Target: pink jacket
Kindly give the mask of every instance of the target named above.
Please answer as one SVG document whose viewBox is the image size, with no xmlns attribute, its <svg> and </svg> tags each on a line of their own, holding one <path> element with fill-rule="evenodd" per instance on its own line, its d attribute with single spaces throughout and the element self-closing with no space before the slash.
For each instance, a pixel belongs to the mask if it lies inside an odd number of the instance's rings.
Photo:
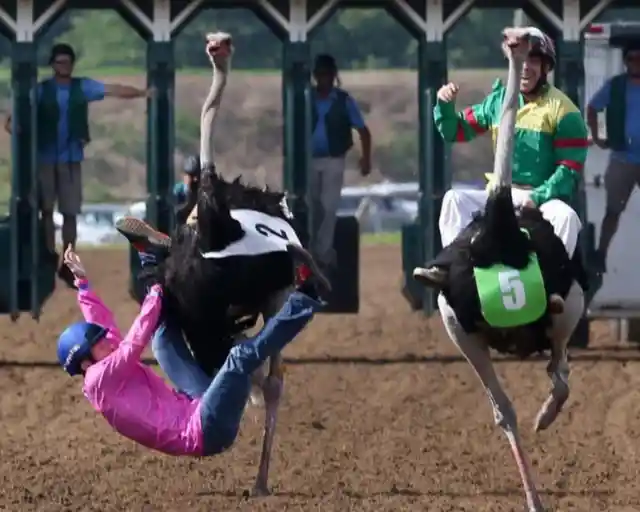
<svg viewBox="0 0 640 512">
<path fill-rule="evenodd" d="M 139 314 L 123 339 L 112 314 L 89 287 L 86 280 L 76 281 L 78 288 L 78 303 L 86 321 L 98 324 L 109 329 L 106 339 L 114 346 L 114 352 L 106 358 L 90 366 L 86 372 L 83 390 L 86 397 L 97 411 L 101 413 L 112 427 L 122 435 L 147 447 L 167 454 L 203 456 L 203 439 L 199 400 L 192 400 L 172 388 L 150 368 L 140 361 L 141 355 L 156 330 L 162 306 L 162 288 L 158 285 L 154 286 L 144 300 Z"/>
</svg>

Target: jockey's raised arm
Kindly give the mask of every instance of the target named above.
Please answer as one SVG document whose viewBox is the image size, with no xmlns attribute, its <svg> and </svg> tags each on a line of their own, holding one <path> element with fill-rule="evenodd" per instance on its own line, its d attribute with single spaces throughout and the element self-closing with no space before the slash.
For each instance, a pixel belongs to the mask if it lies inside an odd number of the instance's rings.
<svg viewBox="0 0 640 512">
<path fill-rule="evenodd" d="M 455 84 L 449 83 L 438 91 L 437 103 L 434 109 L 434 121 L 437 129 L 444 140 L 451 143 L 458 142 L 467 142 L 488 131 L 493 120 L 491 114 L 494 105 L 501 105 L 501 98 L 494 91 L 480 103 L 466 108 L 462 112 L 456 113 L 455 98 L 458 89 Z"/>
<path fill-rule="evenodd" d="M 203 168 L 214 163 L 213 136 L 214 125 L 227 81 L 230 65 L 231 56 L 233 52 L 232 39 L 229 34 L 220 32 L 206 34 L 207 43 L 206 52 L 213 67 L 213 73 L 211 87 L 202 107 L 200 129 L 201 133 L 200 146 L 200 154 L 201 164 Z"/>
</svg>

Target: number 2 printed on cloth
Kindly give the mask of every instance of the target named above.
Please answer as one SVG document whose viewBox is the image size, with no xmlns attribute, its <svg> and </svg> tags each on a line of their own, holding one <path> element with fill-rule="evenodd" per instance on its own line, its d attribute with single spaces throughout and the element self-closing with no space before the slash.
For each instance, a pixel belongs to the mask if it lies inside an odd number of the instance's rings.
<svg viewBox="0 0 640 512">
<path fill-rule="evenodd" d="M 301 245 L 299 238 L 289 223 L 283 219 L 252 210 L 245 209 L 231 210 L 231 216 L 240 223 L 245 233 L 243 238 L 219 251 L 214 251 L 203 254 L 204 258 L 222 258 L 236 256 L 247 256 L 286 251 L 289 244 Z"/>
</svg>

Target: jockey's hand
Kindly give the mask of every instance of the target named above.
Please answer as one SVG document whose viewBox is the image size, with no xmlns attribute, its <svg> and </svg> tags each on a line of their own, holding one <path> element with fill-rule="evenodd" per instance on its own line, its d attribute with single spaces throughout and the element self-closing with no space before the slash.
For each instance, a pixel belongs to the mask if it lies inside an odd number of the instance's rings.
<svg viewBox="0 0 640 512">
<path fill-rule="evenodd" d="M 233 52 L 233 44 L 231 35 L 223 32 L 218 32 L 214 33 L 210 33 L 206 35 L 206 52 L 210 61 L 214 67 L 219 67 L 225 65 Z"/>
<path fill-rule="evenodd" d="M 443 86 L 438 90 L 437 95 L 438 100 L 445 103 L 455 102 L 456 98 L 459 91 L 459 86 L 453 82 L 449 82 L 449 83 Z"/>
<path fill-rule="evenodd" d="M 73 274 L 76 279 L 82 279 L 86 277 L 86 272 L 84 267 L 79 257 L 70 244 L 64 252 L 64 263 L 70 270 Z"/>
<path fill-rule="evenodd" d="M 532 199 L 528 198 L 522 205 L 523 208 L 527 208 L 536 209 L 537 207 L 537 206 L 533 201 Z"/>
</svg>

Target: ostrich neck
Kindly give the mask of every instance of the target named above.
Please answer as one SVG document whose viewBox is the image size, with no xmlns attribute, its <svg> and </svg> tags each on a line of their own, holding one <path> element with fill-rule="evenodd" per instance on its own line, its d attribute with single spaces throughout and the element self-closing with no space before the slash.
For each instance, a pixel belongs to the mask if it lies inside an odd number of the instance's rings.
<svg viewBox="0 0 640 512">
<path fill-rule="evenodd" d="M 200 135 L 200 155 L 202 167 L 214 163 L 213 136 L 215 121 L 218 114 L 222 98 L 227 82 L 230 66 L 230 58 L 223 64 L 214 64 L 212 80 L 211 86 L 208 95 L 203 104 L 201 112 Z"/>
<path fill-rule="evenodd" d="M 516 116 L 518 108 L 519 84 L 524 60 L 512 56 L 509 59 L 509 64 L 506 88 L 503 104 L 502 113 L 499 126 L 498 131 L 494 164 L 494 182 L 496 187 L 503 186 L 511 186 L 512 182 L 512 157 L 513 153 Z"/>
</svg>

